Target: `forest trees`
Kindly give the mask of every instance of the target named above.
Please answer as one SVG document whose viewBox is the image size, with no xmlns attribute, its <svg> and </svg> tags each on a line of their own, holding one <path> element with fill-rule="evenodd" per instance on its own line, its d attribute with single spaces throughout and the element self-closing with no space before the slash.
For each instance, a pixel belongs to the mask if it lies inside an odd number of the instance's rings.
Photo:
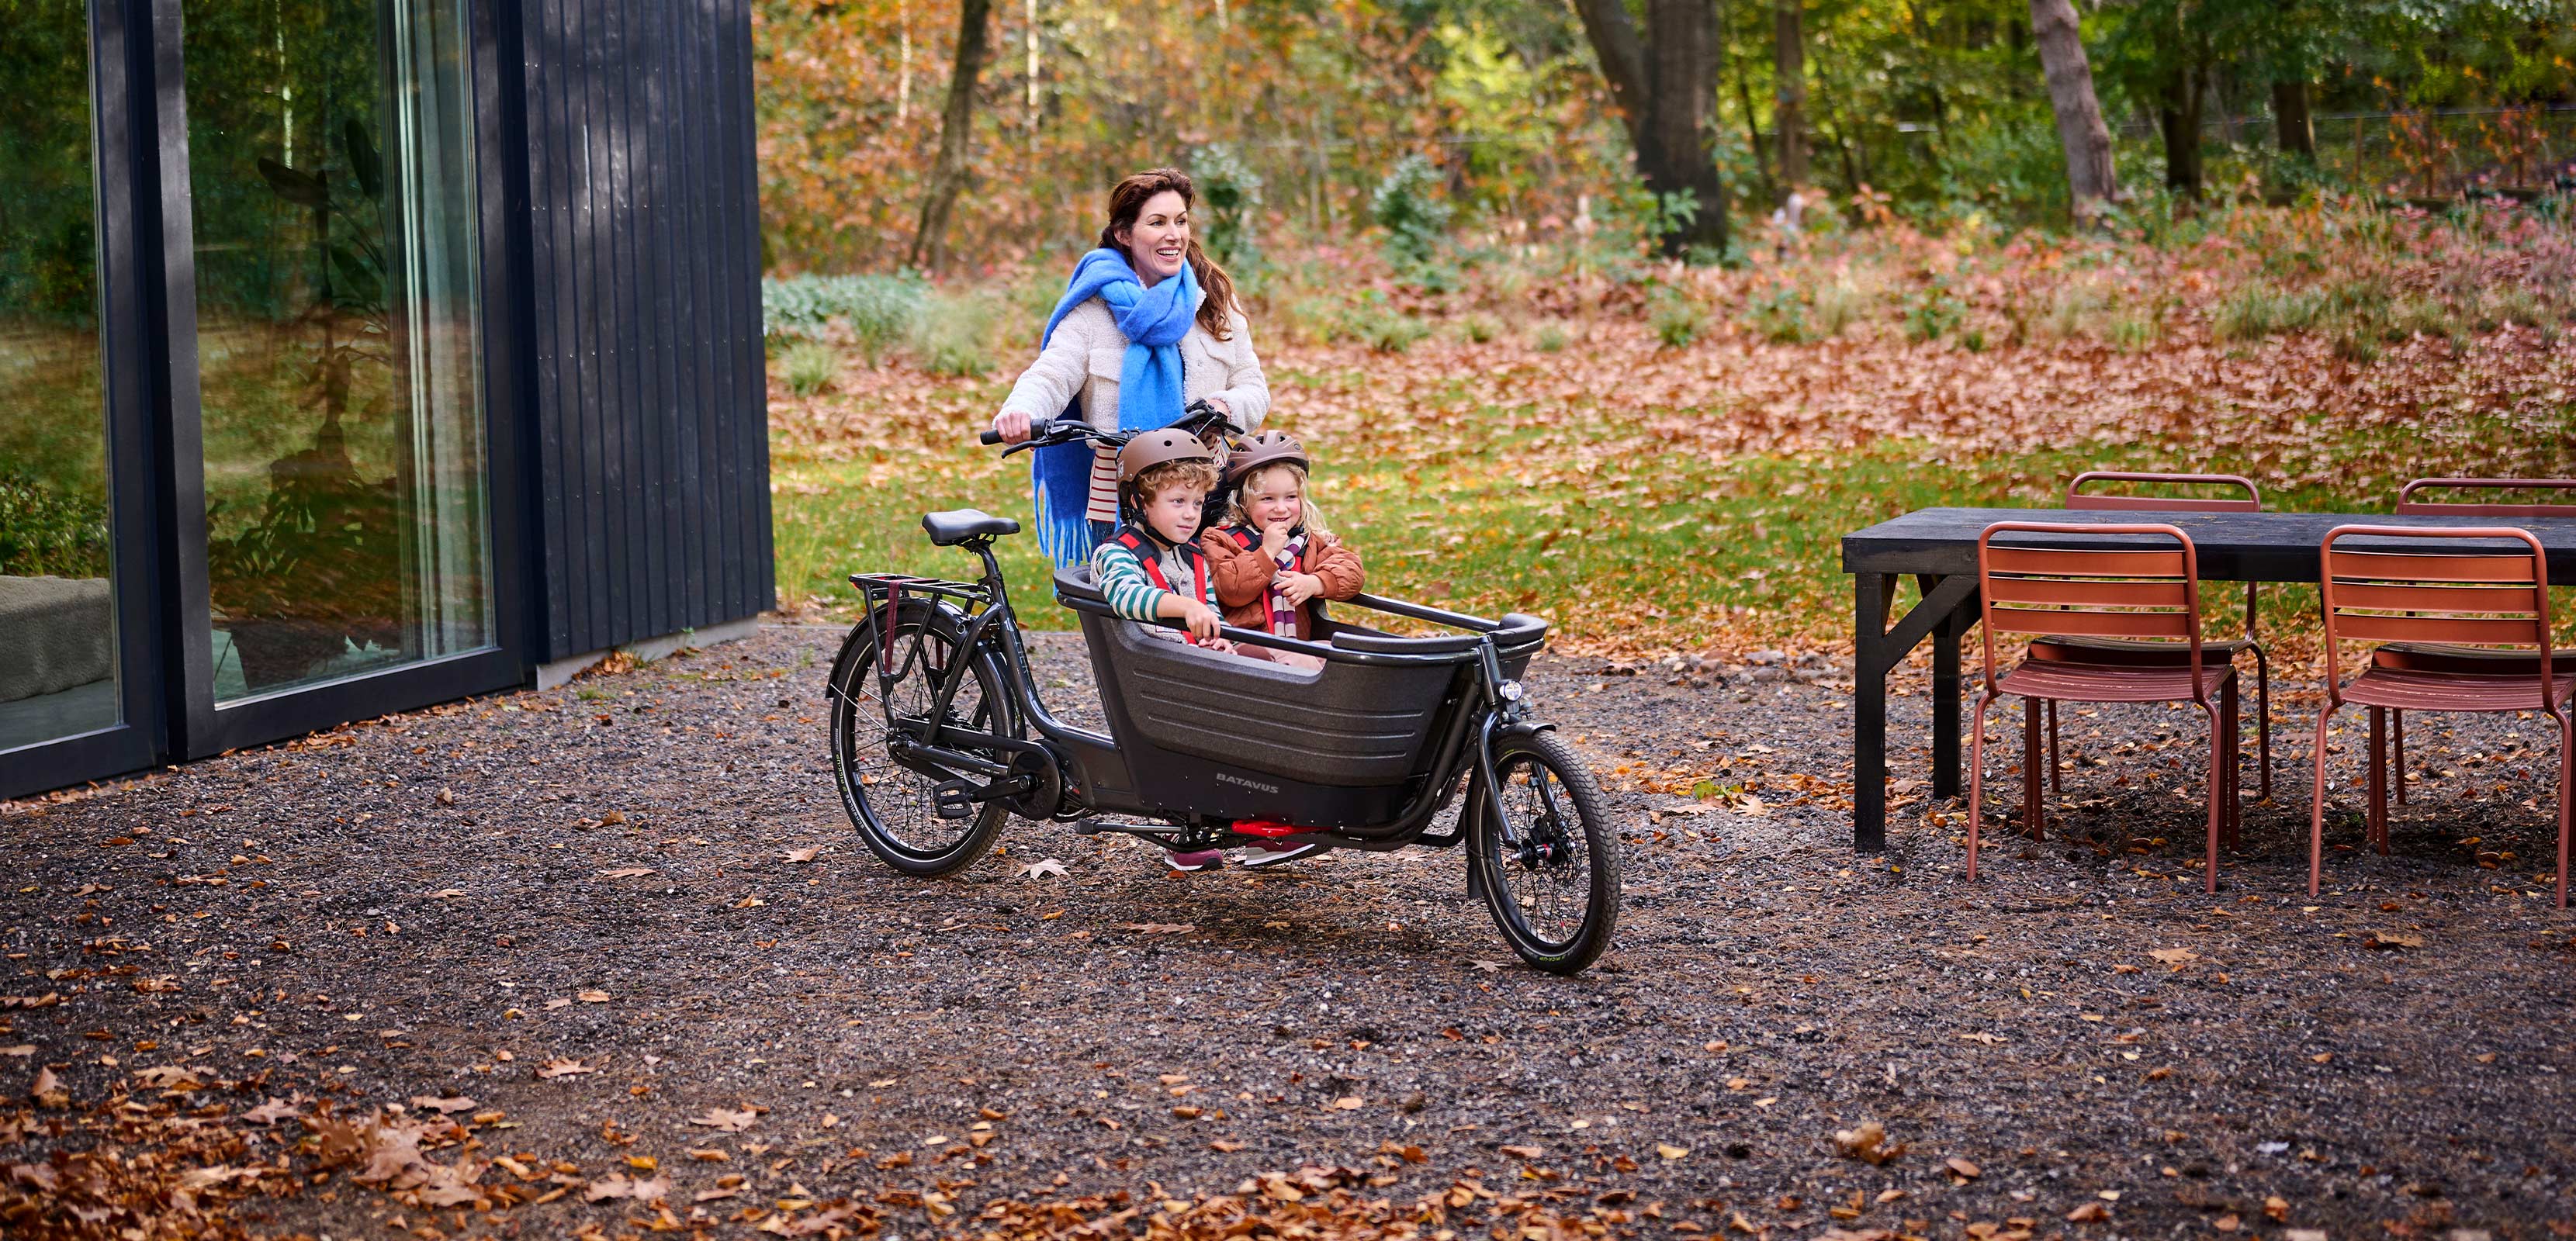
<svg viewBox="0 0 2576 1241">
<path fill-rule="evenodd" d="M 947 267 L 950 218 L 958 195 L 965 189 L 971 174 L 967 149 L 972 139 L 976 89 L 989 52 L 990 0 L 959 0 L 960 21 L 950 85 L 942 117 L 939 151 L 923 200 L 908 263 L 919 270 L 939 271 Z"/>
<path fill-rule="evenodd" d="M 1714 12 L 1710 0 L 1646 0 L 1644 43 L 1623 0 L 1575 0 L 1576 9 L 1635 149 L 1638 175 L 1662 203 L 1660 245 L 1666 256 L 1678 257 L 1695 245 L 1723 248 L 1727 237 L 1727 194 L 1713 158 L 1715 95 Z"/>
<path fill-rule="evenodd" d="M 2064 155 L 2073 217 L 2081 222 L 2093 218 L 2104 205 L 2119 198 L 2110 134 L 2101 112 L 2090 66 L 2080 39 L 2078 18 L 2069 0 L 2030 0 L 2032 28 L 2046 76 L 2048 95 Z"/>
<path fill-rule="evenodd" d="M 1700 0 L 1226 0 L 1017 0 L 753 0 L 765 249 L 775 270 L 859 271 L 997 261 L 1081 243 L 1102 189 L 1124 171 L 1165 164 L 1194 168 L 1221 149 L 1266 186 L 1264 208 L 1233 224 L 1335 245 L 1368 226 L 1371 194 L 1402 160 L 1427 160 L 1463 234 L 1491 246 L 1581 233 L 1676 256 L 1727 254 L 1736 212 L 1804 180 L 1815 202 L 1846 203 L 1864 187 L 1915 219 L 2057 226 L 2065 221 L 2181 209 L 2212 188 L 2280 194 L 2316 184 L 2429 197 L 2484 183 L 2537 189 L 2576 130 L 2576 0 Z M 945 107 L 927 105 L 945 68 Z"/>
</svg>

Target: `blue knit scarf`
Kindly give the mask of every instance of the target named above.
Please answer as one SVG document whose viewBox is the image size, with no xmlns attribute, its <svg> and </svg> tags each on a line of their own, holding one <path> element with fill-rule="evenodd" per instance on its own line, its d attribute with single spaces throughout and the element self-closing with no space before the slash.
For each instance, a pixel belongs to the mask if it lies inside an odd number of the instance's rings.
<svg viewBox="0 0 2576 1241">
<path fill-rule="evenodd" d="M 1183 364 L 1178 345 L 1192 326 L 1203 295 L 1192 268 L 1185 264 L 1178 275 L 1146 289 L 1118 249 L 1095 249 L 1082 256 L 1042 335 L 1041 349 L 1067 314 L 1096 295 L 1106 303 L 1128 344 L 1121 367 L 1116 426 L 1123 430 L 1156 429 L 1179 421 L 1183 410 Z M 1032 476 L 1038 533 L 1042 549 L 1061 568 L 1086 563 L 1093 544 L 1087 513 L 1094 450 L 1089 443 L 1076 442 L 1037 450 L 1032 455 Z M 1078 393 L 1061 417 L 1081 418 Z"/>
</svg>

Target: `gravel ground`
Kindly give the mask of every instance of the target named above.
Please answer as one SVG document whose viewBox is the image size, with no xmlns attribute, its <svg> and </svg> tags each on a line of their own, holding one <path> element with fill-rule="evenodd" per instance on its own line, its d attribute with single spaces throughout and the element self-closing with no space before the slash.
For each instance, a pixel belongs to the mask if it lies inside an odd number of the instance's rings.
<svg viewBox="0 0 2576 1241">
<path fill-rule="evenodd" d="M 48 1065 L 78 1110 L 166 1063 L 240 1086 L 220 1101 L 354 1109 L 464 1093 L 482 1148 L 573 1186 L 657 1163 L 677 1225 L 753 1216 L 783 1199 L 873 1199 L 889 1232 L 920 1232 L 951 1199 L 957 1228 L 989 1200 L 1228 1193 L 1261 1171 L 1332 1168 L 1374 1197 L 1448 1197 L 1465 1227 L 1485 1208 L 1459 1181 L 1601 1212 L 1618 1229 L 1807 1236 L 1829 1227 L 1957 1237 L 2483 1228 L 2527 1238 L 2575 1228 L 2576 937 L 2546 897 L 2548 729 L 2505 717 L 2413 721 L 2423 795 L 2398 818 L 2392 858 L 2334 853 L 2323 897 L 2304 894 L 2309 696 L 2276 692 L 2277 804 L 2254 804 L 2214 899 L 2197 877 L 2199 725 L 2161 707 L 2068 715 L 2069 782 L 2043 846 L 1997 831 L 1979 884 L 1959 882 L 1958 808 L 1921 799 L 1922 753 L 1900 758 L 1891 852 L 1859 858 L 1848 847 L 1848 694 L 1830 667 L 1624 668 L 1545 656 L 1529 677 L 1540 708 L 1594 761 L 1630 839 L 1619 944 L 1589 975 L 1559 980 L 1521 968 L 1465 892 L 1458 853 L 1335 854 L 1288 872 L 1166 876 L 1147 845 L 1013 821 L 1001 856 L 947 882 L 898 878 L 850 833 L 830 786 L 819 687 L 837 632 L 778 625 L 756 638 L 549 691 L 476 700 L 216 760 L 0 818 L 11 1006 L 0 1073 L 23 1081 Z M 308 1181 L 292 1199 L 243 1204 L 258 1229 L 344 1235 L 569 1232 L 653 1215 L 580 1192 L 493 1215 L 421 1211 L 375 1191 Z M 0 1128 L 0 1164 L 83 1140 L 26 1110 Z M 1089 693 L 1078 640 L 1046 634 L 1036 650 L 1060 701 Z M 2017 799 L 2018 728 L 1995 717 L 1999 812 Z M 1920 672 L 1900 687 L 1891 736 L 1924 736 Z"/>
</svg>

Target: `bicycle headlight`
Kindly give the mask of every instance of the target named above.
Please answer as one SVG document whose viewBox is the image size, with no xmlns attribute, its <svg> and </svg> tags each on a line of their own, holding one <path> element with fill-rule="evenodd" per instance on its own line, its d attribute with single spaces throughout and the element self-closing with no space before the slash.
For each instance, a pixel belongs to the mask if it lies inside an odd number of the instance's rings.
<svg viewBox="0 0 2576 1241">
<path fill-rule="evenodd" d="M 1517 680 L 1503 680 L 1498 687 L 1499 697 L 1506 702 L 1519 702 L 1525 697 L 1524 687 Z"/>
</svg>

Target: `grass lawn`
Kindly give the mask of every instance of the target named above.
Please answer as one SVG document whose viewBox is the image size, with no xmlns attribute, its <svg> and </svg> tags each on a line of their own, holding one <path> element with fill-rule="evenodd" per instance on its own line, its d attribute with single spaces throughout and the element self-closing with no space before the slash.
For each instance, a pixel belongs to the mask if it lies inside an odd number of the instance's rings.
<svg viewBox="0 0 2576 1241">
<path fill-rule="evenodd" d="M 1451 332 L 1426 308 L 1427 336 L 1397 352 L 1326 334 L 1260 341 L 1274 396 L 1272 424 L 1300 434 L 1320 459 L 1315 499 L 1366 560 L 1373 590 L 1489 614 L 1515 609 L 1550 617 L 1564 641 L 1606 654 L 1847 644 L 1850 602 L 1837 544 L 1844 533 L 1922 506 L 2054 504 L 2071 475 L 2088 468 L 2241 472 L 2261 483 L 2271 508 L 2386 512 L 2405 480 L 2443 474 L 2569 476 L 2576 470 L 2576 345 L 2558 331 L 2423 298 L 2417 328 L 2387 332 L 2360 354 L 2324 330 L 2243 328 L 2244 283 L 2262 265 L 2249 251 L 2175 256 L 2133 248 L 2081 264 L 1999 255 L 1991 278 L 1955 268 L 1937 277 L 1963 307 L 1948 338 L 1921 338 L 1906 319 L 1908 257 L 1877 258 L 1875 310 L 1823 339 L 1779 339 L 1747 292 L 1796 286 L 1796 271 L 1694 275 L 1707 326 L 1684 343 L 1635 314 L 1556 315 Z M 1020 365 L 1013 357 L 982 379 L 940 379 L 902 362 L 846 366 L 830 388 L 814 396 L 772 395 L 781 596 L 829 612 L 853 603 L 844 575 L 860 568 L 961 575 L 964 558 L 926 545 L 916 523 L 924 510 L 971 505 L 1026 518 L 1026 469 L 972 443 Z M 1006 563 L 1031 625 L 1063 626 L 1071 615 L 1044 604 L 1042 562 L 1026 537 L 1005 541 Z M 2048 324 L 2024 306 L 2066 307 L 2073 287 L 2097 308 L 2127 295 L 2156 307 L 2098 332 Z M 2313 592 L 2266 590 L 2267 631 L 2312 640 Z M 2418 277 L 2401 263 L 2382 278 L 2401 291 Z"/>
</svg>

